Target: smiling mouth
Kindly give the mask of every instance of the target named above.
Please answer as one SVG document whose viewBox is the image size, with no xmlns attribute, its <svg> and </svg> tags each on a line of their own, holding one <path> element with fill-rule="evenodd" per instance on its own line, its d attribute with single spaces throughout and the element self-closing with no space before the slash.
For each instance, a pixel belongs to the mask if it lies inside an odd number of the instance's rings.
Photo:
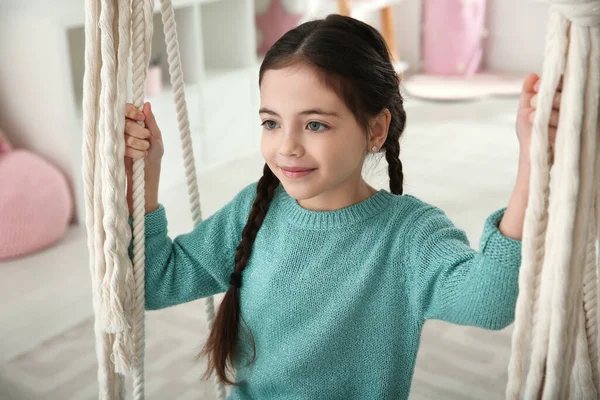
<svg viewBox="0 0 600 400">
<path fill-rule="evenodd" d="M 309 168 L 289 167 L 280 167 L 281 170 L 284 175 L 288 178 L 300 178 L 308 175 L 312 172 L 316 170 L 315 168 Z"/>
</svg>

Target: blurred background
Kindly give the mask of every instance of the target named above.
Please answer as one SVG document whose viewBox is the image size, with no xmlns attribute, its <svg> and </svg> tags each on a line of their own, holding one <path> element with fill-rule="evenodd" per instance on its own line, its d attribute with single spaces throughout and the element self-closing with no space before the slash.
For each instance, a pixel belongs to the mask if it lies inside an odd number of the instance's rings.
<svg viewBox="0 0 600 400">
<path fill-rule="evenodd" d="M 343 13 L 367 21 L 383 33 L 390 47 L 406 101 L 407 128 L 401 142 L 401 158 L 405 167 L 405 191 L 444 209 L 455 223 L 466 232 L 476 250 L 485 218 L 493 211 L 507 204 L 516 176 L 518 153 L 515 125 L 519 91 L 526 73 L 542 73 L 548 5 L 537 1 L 505 0 L 173 0 L 204 215 L 209 216 L 228 201 L 242 188 L 260 177 L 263 162 L 260 152 L 258 70 L 262 56 L 283 33 L 305 21 L 332 13 Z M 82 146 L 82 82 L 84 70 L 84 0 L 1 0 L 0 5 L 0 399 L 97 399 L 95 340 L 81 178 Z M 503 399 L 510 348 L 511 327 L 497 333 L 433 321 L 426 323 L 410 399 Z M 146 385 L 148 399 L 215 399 L 212 383 L 199 380 L 205 364 L 193 361 L 207 334 L 203 303 L 195 302 L 147 314 Z M 146 86 L 146 100 L 151 102 L 165 141 L 160 200 L 166 206 L 171 236 L 191 230 L 180 144 L 158 4 L 154 20 L 153 53 Z M 365 168 L 366 177 L 376 188 L 388 187 L 385 160 L 374 159 Z"/>
</svg>

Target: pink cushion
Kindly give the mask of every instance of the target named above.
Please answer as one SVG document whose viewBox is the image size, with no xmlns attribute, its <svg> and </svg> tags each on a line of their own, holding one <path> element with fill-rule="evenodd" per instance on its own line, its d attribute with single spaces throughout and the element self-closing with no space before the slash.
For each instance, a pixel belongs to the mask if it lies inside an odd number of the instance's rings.
<svg viewBox="0 0 600 400">
<path fill-rule="evenodd" d="M 0 260 L 32 253 L 53 244 L 63 236 L 70 222 L 73 207 L 69 186 L 66 179 L 58 169 L 37 155 L 24 150 L 11 151 L 4 147 L 0 152 Z"/>
<path fill-rule="evenodd" d="M 445 0 L 423 2 L 423 34 L 422 38 L 423 64 L 423 69 L 426 74 L 431 74 L 449 76 L 470 76 L 479 71 L 483 54 L 483 40 L 485 29 L 485 16 L 486 0 Z"/>
</svg>

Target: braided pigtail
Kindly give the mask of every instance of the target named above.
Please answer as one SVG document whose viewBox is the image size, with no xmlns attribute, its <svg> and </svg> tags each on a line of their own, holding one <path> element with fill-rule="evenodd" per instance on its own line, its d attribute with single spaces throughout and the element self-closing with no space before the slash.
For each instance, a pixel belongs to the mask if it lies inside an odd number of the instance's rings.
<svg viewBox="0 0 600 400">
<path fill-rule="evenodd" d="M 403 194 L 403 182 L 404 178 L 402 162 L 399 157 L 400 153 L 400 145 L 399 141 L 405 127 L 406 119 L 406 114 L 403 105 L 403 100 L 399 91 L 392 101 L 390 108 L 390 112 L 392 116 L 389 129 L 388 136 L 383 146 L 386 150 L 386 159 L 389 165 L 390 191 L 395 194 L 399 195 Z"/>
<path fill-rule="evenodd" d="M 239 291 L 242 281 L 242 273 L 248 263 L 255 239 L 269 208 L 279 181 L 267 165 L 265 164 L 263 174 L 257 185 L 257 193 L 246 224 L 242 232 L 242 237 L 235 254 L 234 270 L 230 278 L 230 285 L 223 299 L 218 311 L 212 328 L 207 341 L 199 357 L 206 355 L 208 359 L 208 366 L 204 377 L 208 378 L 215 371 L 218 378 L 223 384 L 236 385 L 228 376 L 229 371 L 233 372 L 233 364 L 236 354 L 236 346 L 241 316 Z M 256 351 L 253 340 L 251 340 L 254 358 Z"/>
</svg>

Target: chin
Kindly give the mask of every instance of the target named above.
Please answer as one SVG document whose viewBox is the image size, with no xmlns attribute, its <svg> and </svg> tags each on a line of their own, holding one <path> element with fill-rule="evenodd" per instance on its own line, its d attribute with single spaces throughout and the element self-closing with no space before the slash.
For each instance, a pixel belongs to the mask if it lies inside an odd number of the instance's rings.
<svg viewBox="0 0 600 400">
<path fill-rule="evenodd" d="M 318 184 L 311 182 L 291 181 L 283 177 L 279 179 L 285 190 L 289 195 L 291 197 L 298 201 L 302 201 L 311 199 L 318 196 L 323 192 L 323 188 Z"/>
</svg>

